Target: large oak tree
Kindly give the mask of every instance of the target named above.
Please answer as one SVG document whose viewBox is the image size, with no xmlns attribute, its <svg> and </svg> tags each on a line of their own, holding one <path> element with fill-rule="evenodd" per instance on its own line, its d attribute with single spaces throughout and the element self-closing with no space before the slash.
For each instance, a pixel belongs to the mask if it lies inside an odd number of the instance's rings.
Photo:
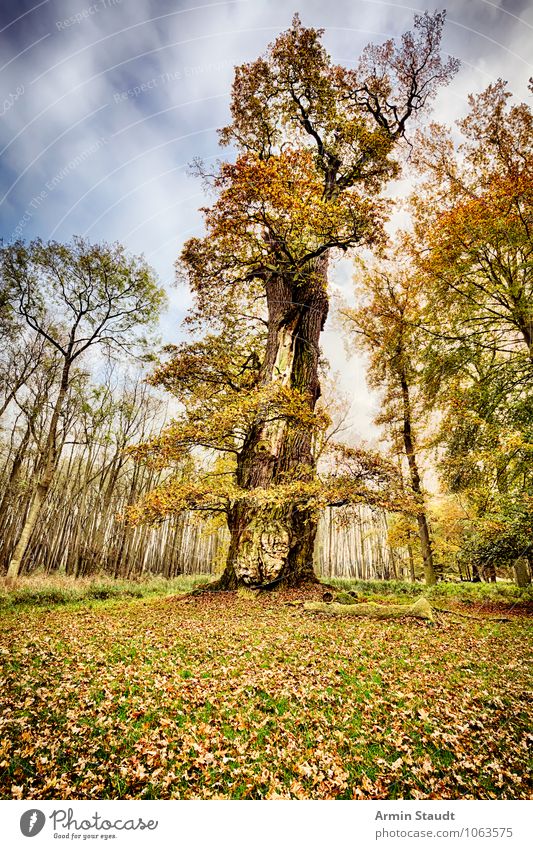
<svg viewBox="0 0 533 849">
<path fill-rule="evenodd" d="M 226 449 L 234 458 L 233 493 L 220 480 L 216 493 L 226 505 L 231 538 L 228 561 L 221 586 L 244 584 L 262 586 L 283 580 L 291 585 L 313 577 L 313 550 L 317 524 L 317 481 L 314 440 L 323 423 L 315 408 L 320 395 L 319 371 L 320 339 L 328 313 L 328 275 L 334 254 L 382 242 L 387 206 L 379 193 L 400 170 L 393 153 L 412 117 L 426 107 L 437 87 L 451 77 L 458 64 L 453 60 L 442 61 L 439 52 L 444 14 L 415 16 L 414 30 L 396 42 L 366 48 L 354 70 L 333 63 L 321 43 L 322 31 L 303 27 L 297 17 L 258 60 L 236 69 L 231 102 L 232 123 L 220 132 L 222 143 L 234 145 L 236 161 L 223 163 L 211 182 L 218 196 L 211 207 L 205 210 L 206 234 L 185 244 L 179 267 L 196 298 L 196 315 L 223 326 L 234 302 L 261 304 L 265 338 L 251 391 L 235 393 L 230 405 L 216 406 L 208 423 L 200 412 L 201 433 L 194 431 L 199 420 L 185 416 L 174 429 L 175 450 L 196 444 L 224 451 L 213 439 L 222 430 L 227 438 Z M 161 512 L 183 509 L 185 490 L 188 507 L 211 505 L 213 484 L 198 486 L 178 479 L 172 492 L 167 488 Z M 251 365 L 247 353 L 236 350 L 236 363 Z"/>
</svg>

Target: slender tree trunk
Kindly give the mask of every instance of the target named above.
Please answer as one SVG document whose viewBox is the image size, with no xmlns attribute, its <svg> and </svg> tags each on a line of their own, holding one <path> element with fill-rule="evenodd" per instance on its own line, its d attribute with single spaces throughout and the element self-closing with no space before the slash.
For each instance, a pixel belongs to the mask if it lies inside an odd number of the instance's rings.
<svg viewBox="0 0 533 849">
<path fill-rule="evenodd" d="M 9 565 L 7 575 L 7 580 L 14 581 L 18 576 L 24 555 L 28 547 L 31 536 L 36 524 L 49 489 L 48 485 L 38 484 L 33 495 L 29 511 L 21 534 L 16 546 Z"/>
<path fill-rule="evenodd" d="M 71 363 L 67 358 L 63 367 L 61 381 L 55 405 L 53 411 L 43 456 L 42 471 L 31 500 L 29 510 L 7 571 L 7 580 L 13 582 L 17 578 L 34 529 L 36 525 L 46 498 L 51 486 L 57 466 L 59 454 L 57 442 L 59 420 L 68 389 Z"/>
<path fill-rule="evenodd" d="M 106 562 L 105 541 L 109 525 L 109 511 L 119 474 L 125 461 L 121 459 L 118 450 L 111 466 L 103 494 L 100 498 L 94 518 L 94 529 L 85 545 L 79 561 L 79 569 L 84 575 L 89 571 L 99 571 Z M 104 478 L 100 483 L 100 489 L 104 486 Z"/>
<path fill-rule="evenodd" d="M 29 424 L 28 424 L 20 443 L 17 449 L 8 479 L 7 485 L 2 499 L 0 503 L 0 518 L 4 516 L 12 499 L 14 489 L 20 476 L 22 465 L 24 461 L 29 443 L 31 434 L 31 429 Z"/>
<path fill-rule="evenodd" d="M 492 560 L 486 564 L 485 570 L 485 578 L 487 582 L 496 583 L 496 565 L 494 560 Z"/>
<path fill-rule="evenodd" d="M 3 564 L 7 560 L 11 546 L 11 534 L 7 533 L 10 521 L 12 525 L 12 515 L 17 498 L 17 487 L 30 439 L 31 433 L 30 425 L 28 424 L 19 446 L 16 452 L 5 490 L 0 505 L 0 564 Z"/>
<path fill-rule="evenodd" d="M 416 583 L 416 578 L 415 571 L 413 551 L 412 547 L 410 543 L 408 543 L 407 547 L 409 563 L 409 570 L 410 580 L 412 583 Z"/>
<path fill-rule="evenodd" d="M 515 299 L 515 318 L 518 328 L 522 335 L 528 350 L 530 360 L 533 362 L 533 320 L 531 310 L 527 310 L 520 304 L 519 299 Z"/>
<path fill-rule="evenodd" d="M 408 462 L 411 480 L 411 486 L 414 493 L 422 500 L 423 496 L 414 446 L 414 440 L 411 422 L 411 409 L 408 384 L 403 370 L 400 375 L 403 406 L 403 434 L 404 446 Z M 435 584 L 437 579 L 434 565 L 431 540 L 425 512 L 421 511 L 417 516 L 417 520 L 424 567 L 425 582 L 429 585 Z"/>
<path fill-rule="evenodd" d="M 315 511 L 297 509 L 294 504 L 259 509 L 242 500 L 230 510 L 229 523 L 231 536 L 227 564 L 218 586 L 229 588 L 242 584 L 250 586 L 266 586 L 281 583 L 293 585 L 316 580 L 313 569 L 313 553 L 318 521 Z M 325 255 L 317 261 L 302 282 L 295 283 L 282 277 L 273 277 L 267 282 L 268 338 L 260 382 L 264 386 L 276 384 L 298 390 L 308 398 L 309 407 L 313 411 L 320 394 L 318 368 L 320 335 L 327 317 L 328 305 L 326 289 L 328 260 Z M 311 432 L 296 428 L 290 428 L 286 420 L 266 421 L 259 415 L 238 460 L 237 483 L 246 490 L 272 487 L 297 472 L 301 480 L 308 481 L 316 474 Z"/>
<path fill-rule="evenodd" d="M 117 578 L 123 574 L 128 565 L 128 559 L 135 528 L 122 523 L 120 530 L 120 542 L 115 556 L 114 567 L 114 577 Z M 125 503 L 129 506 L 135 502 L 140 487 L 138 486 L 140 473 L 140 468 L 137 463 L 134 467 L 128 495 Z M 151 475 L 148 481 L 151 482 Z"/>
<path fill-rule="evenodd" d="M 520 557 L 513 561 L 513 568 L 515 580 L 518 587 L 524 588 L 530 585 L 531 581 L 531 571 L 532 573 L 530 558 Z"/>
</svg>

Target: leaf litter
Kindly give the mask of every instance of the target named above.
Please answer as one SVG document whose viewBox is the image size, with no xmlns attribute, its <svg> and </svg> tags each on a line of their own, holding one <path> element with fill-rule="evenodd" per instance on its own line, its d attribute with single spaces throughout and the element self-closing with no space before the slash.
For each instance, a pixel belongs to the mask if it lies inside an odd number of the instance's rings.
<svg viewBox="0 0 533 849">
<path fill-rule="evenodd" d="M 530 750 L 530 628 L 527 618 L 518 616 L 504 623 L 486 620 L 440 621 L 436 628 L 415 620 L 332 619 L 303 613 L 301 607 L 280 603 L 279 593 L 252 598 L 225 593 L 179 598 L 105 602 L 86 607 L 7 615 L 0 626 L 1 704 L 0 723 L 0 781 L 2 798 L 120 799 L 220 798 L 243 799 L 388 799 L 529 798 L 531 793 L 527 760 Z"/>
</svg>

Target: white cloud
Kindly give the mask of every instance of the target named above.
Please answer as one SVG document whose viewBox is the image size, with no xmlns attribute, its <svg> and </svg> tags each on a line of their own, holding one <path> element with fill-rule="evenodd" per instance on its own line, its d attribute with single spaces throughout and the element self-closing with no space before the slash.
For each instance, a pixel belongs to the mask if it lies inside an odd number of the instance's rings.
<svg viewBox="0 0 533 849">
<path fill-rule="evenodd" d="M 201 228 L 202 187 L 186 174 L 186 165 L 196 155 L 208 158 L 226 155 L 218 147 L 215 129 L 227 121 L 233 65 L 256 58 L 298 10 L 305 24 L 325 27 L 325 42 L 335 61 L 353 62 L 367 41 L 398 34 L 411 24 L 413 12 L 434 8 L 434 3 L 372 0 L 341 0 L 327 4 L 320 0 L 296 0 L 289 8 L 284 0 L 199 3 L 140 0 L 99 0 L 99 11 L 82 13 L 95 3 L 78 0 L 76 7 L 65 1 L 43 4 L 1 33 L 9 45 L 4 61 L 9 63 L 0 75 L 4 111 L 1 129 L 2 194 L 9 193 L 2 207 L 2 233 L 7 240 L 18 226 L 22 236 L 67 239 L 74 233 L 87 233 L 91 238 L 123 241 L 131 251 L 144 252 L 167 285 L 173 280 L 173 265 L 183 240 Z M 527 0 L 505 0 L 501 2 L 452 0 L 449 4 L 444 48 L 464 62 L 456 79 L 435 101 L 435 117 L 449 123 L 465 112 L 468 92 L 480 90 L 496 77 L 504 77 L 521 98 L 526 96 L 527 79 L 533 72 L 529 60 L 533 20 L 533 10 Z M 340 372 L 342 387 L 354 397 L 351 415 L 354 431 L 370 437 L 376 401 L 365 386 L 362 358 L 347 359 L 342 339 L 330 320 L 324 338 L 324 350 L 333 367 Z M 182 290 L 170 289 L 170 309 L 161 326 L 167 339 L 175 338 L 190 297 Z M 351 272 L 345 263 L 334 272 L 333 281 L 349 297 Z M 65 28 L 58 24 L 78 13 L 83 18 Z M 66 171 L 50 192 L 45 186 Z"/>
</svg>

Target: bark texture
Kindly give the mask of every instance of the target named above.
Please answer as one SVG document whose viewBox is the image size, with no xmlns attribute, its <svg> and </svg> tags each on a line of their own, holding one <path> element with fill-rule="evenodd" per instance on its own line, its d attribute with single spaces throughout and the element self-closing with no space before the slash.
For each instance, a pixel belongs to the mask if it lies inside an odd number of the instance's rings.
<svg viewBox="0 0 533 849">
<path fill-rule="evenodd" d="M 404 605 L 382 605 L 371 602 L 365 603 L 348 604 L 320 602 L 306 602 L 303 610 L 325 613 L 329 615 L 336 615 L 365 616 L 378 619 L 412 617 L 434 622 L 433 609 L 425 597 L 421 597 L 410 606 Z"/>
<path fill-rule="evenodd" d="M 527 558 L 523 557 L 514 560 L 513 565 L 515 580 L 517 586 L 523 588 L 529 586 L 531 582 L 530 570 Z"/>
<path fill-rule="evenodd" d="M 415 451 L 411 420 L 411 408 L 408 383 L 403 371 L 400 376 L 403 407 L 403 440 L 410 473 L 412 490 L 418 496 L 422 496 L 422 488 Z M 429 585 L 435 585 L 437 578 L 435 569 L 430 535 L 425 512 L 420 512 L 417 517 L 418 528 L 424 567 L 425 582 Z"/>
<path fill-rule="evenodd" d="M 7 580 L 11 583 L 17 580 L 22 564 L 23 559 L 30 542 L 32 534 L 39 518 L 43 506 L 52 484 L 57 467 L 60 451 L 58 444 L 58 430 L 60 417 L 68 390 L 72 360 L 66 360 L 63 368 L 58 395 L 53 410 L 41 463 L 41 469 L 35 489 L 31 499 L 29 510 L 7 571 Z"/>
<path fill-rule="evenodd" d="M 314 262 L 299 281 L 273 275 L 266 283 L 268 313 L 268 338 L 260 381 L 263 386 L 278 384 L 304 393 L 312 411 L 320 395 L 318 369 L 320 336 L 328 313 L 327 284 L 328 257 L 324 255 Z M 231 537 L 227 566 L 220 583 L 228 589 L 241 583 L 248 586 L 265 587 L 281 583 L 292 586 L 315 579 L 313 569 L 313 554 L 318 518 L 313 510 L 299 510 L 295 504 L 258 508 L 241 501 L 230 511 L 229 522 Z M 315 473 L 315 461 L 313 455 L 313 434 L 308 430 L 290 426 L 286 419 L 260 414 L 238 459 L 237 482 L 243 489 L 268 488 L 289 479 L 311 480 Z"/>
</svg>

